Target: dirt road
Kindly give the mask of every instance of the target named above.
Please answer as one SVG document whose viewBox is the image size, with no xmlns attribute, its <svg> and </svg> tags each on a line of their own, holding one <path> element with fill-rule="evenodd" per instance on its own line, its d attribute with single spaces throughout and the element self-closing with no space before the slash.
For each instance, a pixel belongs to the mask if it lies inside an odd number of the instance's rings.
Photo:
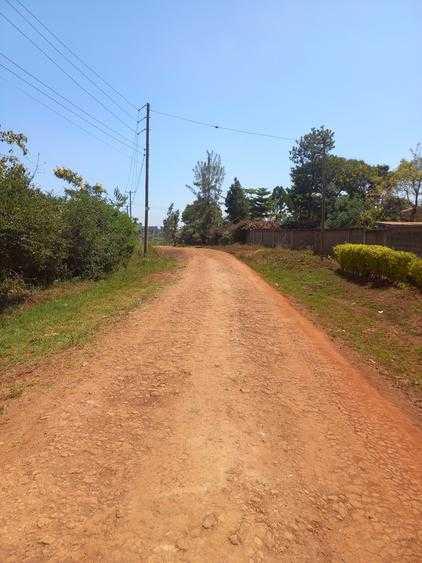
<svg viewBox="0 0 422 563">
<path fill-rule="evenodd" d="M 188 262 L 175 284 L 164 290 L 158 299 L 137 309 L 89 348 L 62 355 L 37 371 L 39 383 L 10 405 L 0 424 L 0 561 L 176 561 L 207 562 L 280 561 L 414 562 L 422 560 L 421 502 L 422 496 L 421 429 L 379 392 L 337 352 L 329 340 L 268 285 L 230 255 L 215 250 L 182 250 Z"/>
</svg>

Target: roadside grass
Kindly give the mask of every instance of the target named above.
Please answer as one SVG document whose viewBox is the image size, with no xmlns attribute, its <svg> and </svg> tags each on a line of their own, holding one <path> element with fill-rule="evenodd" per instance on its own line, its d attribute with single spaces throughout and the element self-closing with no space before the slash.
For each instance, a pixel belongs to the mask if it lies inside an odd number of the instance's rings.
<svg viewBox="0 0 422 563">
<path fill-rule="evenodd" d="M 396 383 L 422 387 L 422 294 L 415 288 L 404 284 L 400 286 L 364 284 L 343 276 L 338 270 L 336 262 L 330 258 L 322 260 L 309 251 L 282 249 L 267 249 L 236 245 L 226 249 L 263 276 L 268 282 L 303 306 L 330 336 L 346 344 L 359 353 L 366 360 L 394 379 Z"/>
<path fill-rule="evenodd" d="M 31 363 L 66 348 L 86 342 L 93 336 L 98 328 L 113 317 L 131 310 L 143 300 L 155 292 L 162 284 L 163 276 L 157 275 L 173 269 L 176 265 L 176 259 L 165 257 L 153 250 L 146 259 L 138 256 L 132 258 L 128 266 L 99 281 L 80 281 L 60 282 L 49 288 L 36 293 L 30 301 L 0 314 L 0 369 L 4 370 L 19 364 Z M 21 393 L 21 388 L 17 384 L 9 391 L 14 398 Z"/>
</svg>

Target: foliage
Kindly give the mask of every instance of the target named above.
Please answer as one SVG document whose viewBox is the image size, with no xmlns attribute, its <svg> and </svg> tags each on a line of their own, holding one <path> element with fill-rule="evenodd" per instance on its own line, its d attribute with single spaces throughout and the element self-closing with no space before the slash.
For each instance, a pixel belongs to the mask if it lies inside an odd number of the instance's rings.
<svg viewBox="0 0 422 563">
<path fill-rule="evenodd" d="M 343 271 L 352 275 L 368 279 L 387 280 L 393 282 L 406 281 L 409 275 L 409 270 L 412 263 L 415 259 L 415 255 L 411 253 L 402 251 L 394 250 L 388 247 L 377 245 L 351 244 L 347 243 L 338 245 L 334 248 L 334 256 Z"/>
<path fill-rule="evenodd" d="M 321 220 L 322 186 L 325 185 L 325 194 L 327 226 L 334 227 L 347 227 L 360 226 L 373 227 L 377 220 L 398 220 L 403 206 L 403 197 L 393 196 L 394 186 L 393 175 L 385 164 L 371 166 L 362 160 L 349 159 L 328 153 L 334 148 L 334 133 L 322 127 L 313 130 L 298 141 L 290 154 L 294 165 L 291 171 L 292 187 L 286 191 L 284 202 L 287 209 L 283 222 L 296 225 L 317 226 Z"/>
<path fill-rule="evenodd" d="M 271 196 L 271 202 L 270 202 L 272 218 L 280 222 L 286 219 L 288 214 L 288 192 L 281 186 L 276 186 L 273 190 Z"/>
<path fill-rule="evenodd" d="M 11 145 L 11 148 L 9 152 L 11 152 L 14 145 L 18 146 L 24 155 L 28 154 L 27 143 L 27 137 L 22 133 L 17 133 L 11 130 L 4 131 L 0 129 L 0 141 L 5 143 Z"/>
<path fill-rule="evenodd" d="M 96 279 L 112 271 L 121 265 L 126 263 L 135 249 L 138 241 L 137 228 L 128 216 L 111 205 L 103 198 L 83 190 L 73 194 L 66 200 L 64 208 L 64 219 L 66 227 L 65 235 L 69 246 L 69 251 L 66 260 L 67 271 L 69 275 Z"/>
<path fill-rule="evenodd" d="M 233 182 L 229 188 L 225 200 L 226 213 L 230 222 L 235 223 L 247 218 L 249 214 L 249 204 L 245 193 L 238 179 L 235 177 Z"/>
<path fill-rule="evenodd" d="M 409 277 L 412 283 L 417 287 L 422 290 L 422 259 L 418 258 L 411 263 L 411 265 L 409 271 Z"/>
<path fill-rule="evenodd" d="M 222 186 L 225 172 L 219 155 L 211 151 L 207 151 L 206 158 L 204 161 L 198 161 L 193 170 L 194 178 L 193 183 L 193 187 L 189 186 L 187 187 L 195 194 L 196 198 L 193 203 L 187 205 L 182 214 L 182 220 L 184 224 L 180 234 L 181 240 L 186 244 L 212 244 L 215 237 L 215 230 L 219 228 L 223 222 L 222 214 L 219 203 L 222 193 Z"/>
<path fill-rule="evenodd" d="M 68 252 L 67 244 L 64 234 L 65 227 L 63 215 L 63 201 L 31 186 L 28 172 L 16 159 L 0 159 L 0 259 L 1 267 L 0 278 L 3 282 L 3 289 L 7 287 L 4 283 L 6 279 L 21 279 L 28 283 L 47 283 L 65 274 L 65 267 L 64 262 Z"/>
<path fill-rule="evenodd" d="M 115 191 L 116 202 L 108 202 L 101 184 L 90 185 L 77 173 L 67 168 L 58 168 L 54 171 L 57 177 L 65 179 L 69 185 L 65 197 L 57 197 L 34 186 L 28 172 L 14 155 L 0 158 L 0 292 L 4 299 L 7 294 L 12 300 L 27 287 L 48 284 L 55 280 L 74 276 L 96 278 L 112 271 L 128 260 L 136 246 L 138 237 L 136 225 L 120 209 L 123 196 Z M 26 152 L 26 139 L 24 135 L 8 131 L 2 132 L 1 140 L 9 144 L 14 143 Z"/>
<path fill-rule="evenodd" d="M 336 198 L 333 207 L 328 216 L 326 224 L 327 228 L 339 228 L 360 227 L 371 228 L 375 226 L 376 222 L 385 218 L 381 207 L 373 205 L 368 199 L 359 195 L 350 196 L 346 195 L 341 195 Z"/>
<path fill-rule="evenodd" d="M 334 137 L 334 132 L 322 126 L 319 129 L 314 128 L 298 140 L 290 152 L 290 158 L 294 166 L 291 171 L 292 186 L 289 192 L 289 208 L 293 221 L 299 223 L 316 223 L 320 222 L 321 206 L 321 197 L 323 185 L 327 185 L 327 198 L 330 199 L 330 184 L 327 177 L 327 157 L 329 153 L 335 146 Z"/>
<path fill-rule="evenodd" d="M 212 244 L 215 236 L 215 229 L 219 227 L 223 224 L 222 212 L 219 206 L 216 202 L 208 202 L 198 199 L 192 203 L 187 205 L 182 214 L 182 221 L 184 224 L 180 234 L 181 240 L 186 244 Z"/>
<path fill-rule="evenodd" d="M 204 161 L 198 161 L 193 170 L 193 186 L 187 186 L 194 194 L 198 200 L 202 200 L 208 203 L 219 203 L 222 193 L 222 185 L 224 180 L 225 172 L 223 165 L 221 163 L 221 156 L 211 151 L 206 151 L 206 157 Z"/>
<path fill-rule="evenodd" d="M 272 205 L 271 192 L 264 188 L 250 188 L 245 190 L 248 195 L 249 207 L 249 215 L 251 219 L 257 220 L 264 219 L 270 217 Z"/>
<path fill-rule="evenodd" d="M 398 167 L 394 173 L 393 179 L 395 186 L 396 192 L 399 196 L 404 197 L 412 207 L 412 216 L 414 217 L 419 204 L 419 199 L 422 194 L 422 157 L 420 153 L 420 145 L 418 145 L 416 149 L 412 151 L 412 159 L 410 160 L 402 159 Z"/>
<path fill-rule="evenodd" d="M 179 219 L 180 211 L 174 209 L 174 202 L 170 204 L 168 209 L 166 218 L 163 221 L 163 229 L 164 237 L 166 241 L 172 243 L 170 244 L 175 244 L 177 237 Z"/>
</svg>

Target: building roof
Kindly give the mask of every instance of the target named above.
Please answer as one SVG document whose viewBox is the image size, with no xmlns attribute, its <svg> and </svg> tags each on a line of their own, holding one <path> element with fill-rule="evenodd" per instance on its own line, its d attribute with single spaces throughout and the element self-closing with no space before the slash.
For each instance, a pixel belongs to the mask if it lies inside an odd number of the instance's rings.
<svg viewBox="0 0 422 563">
<path fill-rule="evenodd" d="M 422 222 L 397 221 L 381 221 L 376 223 L 378 224 L 376 225 L 386 228 L 393 228 L 398 227 L 403 228 L 422 228 Z"/>
</svg>

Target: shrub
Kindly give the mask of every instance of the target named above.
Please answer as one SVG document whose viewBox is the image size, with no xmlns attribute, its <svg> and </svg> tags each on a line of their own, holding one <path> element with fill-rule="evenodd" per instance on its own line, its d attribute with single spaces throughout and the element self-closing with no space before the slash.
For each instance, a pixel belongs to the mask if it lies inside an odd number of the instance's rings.
<svg viewBox="0 0 422 563">
<path fill-rule="evenodd" d="M 338 244 L 334 249 L 334 256 L 343 271 L 353 275 L 368 279 L 387 280 L 393 282 L 404 281 L 408 278 L 410 266 L 416 257 L 412 253 L 401 251 L 378 245 L 350 244 Z"/>
<path fill-rule="evenodd" d="M 43 284 L 48 283 L 64 274 L 64 261 L 67 254 L 67 243 L 64 236 L 63 207 L 63 201 L 30 186 L 26 170 L 20 165 L 13 162 L 9 164 L 3 160 L 0 167 L 0 255 L 1 271 L 0 275 L 3 279 L 19 277 L 29 284 Z"/>
<path fill-rule="evenodd" d="M 97 278 L 116 269 L 120 264 L 125 264 L 132 254 L 137 244 L 138 238 L 138 232 L 136 227 L 129 217 L 111 205 L 101 197 L 82 191 L 73 194 L 65 203 L 64 210 L 64 218 L 66 225 L 66 237 L 69 242 L 69 252 L 66 262 L 67 269 L 70 275 L 89 278 Z"/>
<path fill-rule="evenodd" d="M 409 277 L 412 283 L 417 287 L 422 290 L 422 259 L 416 258 L 411 264 L 409 272 Z"/>
<path fill-rule="evenodd" d="M 114 270 L 127 262 L 138 244 L 138 229 L 135 223 L 114 203 L 107 200 L 102 189 L 82 185 L 79 189 L 67 190 L 65 198 L 46 193 L 31 185 L 31 180 L 25 167 L 13 157 L 1 157 L 0 162 L 0 300 L 6 302 L 19 300 L 25 294 L 25 287 L 45 285 L 57 279 L 73 277 L 97 278 Z"/>
<path fill-rule="evenodd" d="M 3 308 L 5 306 L 17 303 L 27 298 L 31 293 L 24 281 L 18 277 L 10 277 L 0 280 L 0 308 Z"/>
</svg>

